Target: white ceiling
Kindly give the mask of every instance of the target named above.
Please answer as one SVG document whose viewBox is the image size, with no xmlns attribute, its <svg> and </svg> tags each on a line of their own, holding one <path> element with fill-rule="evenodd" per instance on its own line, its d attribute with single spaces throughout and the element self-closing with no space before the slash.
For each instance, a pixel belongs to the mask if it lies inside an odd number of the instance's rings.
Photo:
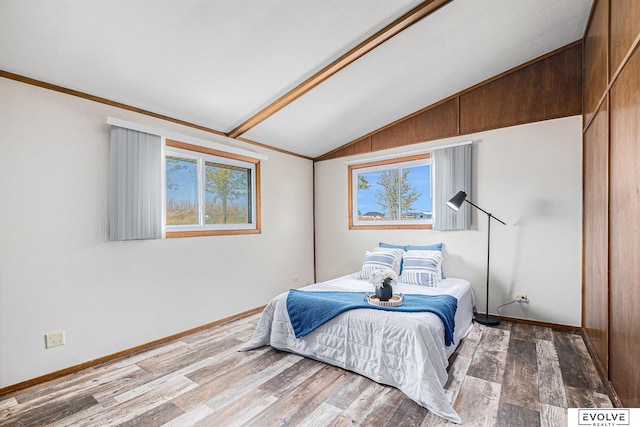
<svg viewBox="0 0 640 427">
<path fill-rule="evenodd" d="M 160 0 L 0 0 L 0 69 L 225 132 L 233 129 L 359 43 L 421 2 L 412 0 Z M 251 140 L 306 156 L 317 157 L 393 121 L 520 64 L 582 38 L 593 0 L 454 0 L 374 50 L 241 136 Z"/>
</svg>

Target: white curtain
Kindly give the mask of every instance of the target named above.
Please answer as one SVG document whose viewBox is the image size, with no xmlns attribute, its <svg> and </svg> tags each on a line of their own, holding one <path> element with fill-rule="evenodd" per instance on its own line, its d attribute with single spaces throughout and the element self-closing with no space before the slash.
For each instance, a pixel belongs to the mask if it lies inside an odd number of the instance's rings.
<svg viewBox="0 0 640 427">
<path fill-rule="evenodd" d="M 435 194 L 434 201 L 434 219 L 433 228 L 440 231 L 455 230 L 464 230 L 470 228 L 470 205 L 465 202 L 457 212 L 447 207 L 447 201 L 461 190 L 467 192 L 467 200 L 471 198 L 471 152 L 472 144 L 468 144 L 439 149 L 432 151 L 434 167 Z"/>
<path fill-rule="evenodd" d="M 111 149 L 109 187 L 109 240 L 157 239 L 162 237 L 162 148 L 161 137 L 112 125 L 111 134 Z"/>
</svg>

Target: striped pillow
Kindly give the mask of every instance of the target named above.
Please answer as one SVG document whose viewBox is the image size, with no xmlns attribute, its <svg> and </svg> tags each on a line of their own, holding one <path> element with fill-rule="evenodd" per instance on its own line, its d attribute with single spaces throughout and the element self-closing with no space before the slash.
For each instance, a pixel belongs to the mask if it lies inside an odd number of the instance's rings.
<svg viewBox="0 0 640 427">
<path fill-rule="evenodd" d="M 378 247 L 374 247 L 372 252 L 390 252 L 394 253 L 395 257 L 395 262 L 393 267 L 393 271 L 399 276 L 401 272 L 402 258 L 404 251 L 405 250 L 399 249 L 393 249 Z"/>
<path fill-rule="evenodd" d="M 400 282 L 404 283 L 435 287 L 440 279 L 441 275 L 441 270 L 442 256 L 440 251 L 407 251 L 403 256 L 403 271 L 400 277 Z"/>
<path fill-rule="evenodd" d="M 393 270 L 394 265 L 396 261 L 396 254 L 393 252 L 379 251 L 373 252 L 367 251 L 365 255 L 365 259 L 358 279 L 364 279 L 368 280 L 373 272 L 378 269 L 388 268 Z"/>
</svg>

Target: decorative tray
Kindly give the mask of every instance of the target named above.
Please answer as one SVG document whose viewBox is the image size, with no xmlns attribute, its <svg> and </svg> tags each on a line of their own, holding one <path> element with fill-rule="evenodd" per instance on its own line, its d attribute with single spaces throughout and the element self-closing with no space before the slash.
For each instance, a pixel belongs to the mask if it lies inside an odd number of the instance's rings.
<svg viewBox="0 0 640 427">
<path fill-rule="evenodd" d="M 403 304 L 403 294 L 395 294 L 387 301 L 380 301 L 375 294 L 367 295 L 366 298 L 367 302 L 372 305 L 384 307 L 397 307 Z"/>
</svg>

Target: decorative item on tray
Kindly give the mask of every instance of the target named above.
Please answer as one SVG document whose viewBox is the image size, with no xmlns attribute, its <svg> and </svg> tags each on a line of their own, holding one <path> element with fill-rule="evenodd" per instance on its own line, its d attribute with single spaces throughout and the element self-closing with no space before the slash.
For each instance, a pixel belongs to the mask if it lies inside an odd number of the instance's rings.
<svg viewBox="0 0 640 427">
<path fill-rule="evenodd" d="M 376 296 L 379 301 L 389 301 L 393 295 L 392 285 L 395 284 L 398 279 L 397 274 L 392 269 L 386 268 L 380 268 L 373 271 L 370 278 L 370 283 L 372 283 L 376 290 Z"/>
<path fill-rule="evenodd" d="M 366 294 L 366 299 L 369 304 L 378 306 L 387 307 L 397 307 L 402 305 L 404 298 L 403 294 L 399 294 L 394 295 L 386 301 L 382 301 L 378 299 L 378 297 L 374 294 Z"/>
</svg>

